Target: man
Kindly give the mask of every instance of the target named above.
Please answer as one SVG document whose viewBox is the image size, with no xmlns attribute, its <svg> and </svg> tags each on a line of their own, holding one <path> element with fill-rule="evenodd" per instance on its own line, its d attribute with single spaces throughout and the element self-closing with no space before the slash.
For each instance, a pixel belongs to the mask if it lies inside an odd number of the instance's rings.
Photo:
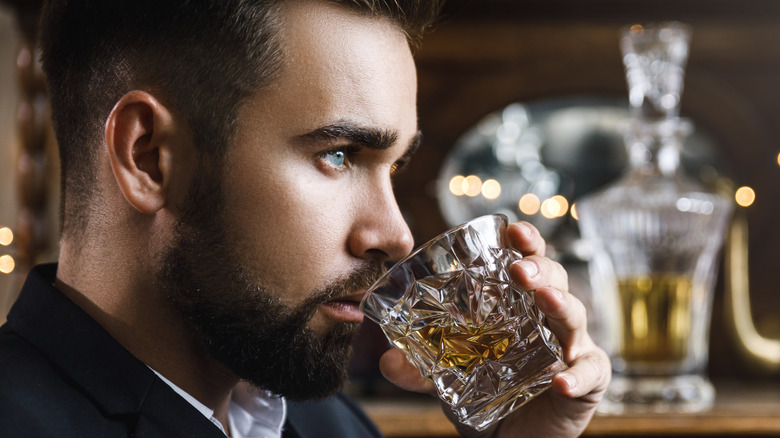
<svg viewBox="0 0 780 438">
<path fill-rule="evenodd" d="M 115 436 L 263 436 L 318 437 L 375 436 L 379 433 L 351 402 L 337 392 L 344 379 L 351 339 L 362 317 L 356 305 L 387 262 L 400 258 L 412 250 L 412 238 L 394 200 L 391 177 L 418 147 L 415 69 L 410 49 L 439 8 L 433 1 L 309 0 L 269 1 L 62 1 L 47 3 L 42 18 L 42 47 L 63 171 L 62 236 L 59 263 L 34 269 L 0 334 L 0 436 L 110 437 Z M 569 370 L 555 377 L 553 388 L 488 432 L 497 436 L 577 436 L 588 423 L 609 379 L 609 362 L 586 334 L 584 309 L 568 292 L 565 271 L 544 256 L 544 243 L 536 230 L 524 223 L 509 229 L 514 246 L 528 256 L 510 270 L 519 285 L 536 290 L 538 303 L 561 341 Z M 389 351 L 380 364 L 387 378 L 406 389 L 430 392 L 431 388 L 398 351 Z"/>
</svg>

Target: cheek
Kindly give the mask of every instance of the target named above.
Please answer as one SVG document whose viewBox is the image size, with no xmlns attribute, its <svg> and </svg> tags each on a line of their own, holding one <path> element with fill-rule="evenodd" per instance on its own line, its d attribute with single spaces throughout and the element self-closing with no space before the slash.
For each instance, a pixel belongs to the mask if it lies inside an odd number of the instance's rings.
<svg viewBox="0 0 780 438">
<path fill-rule="evenodd" d="M 349 222 L 349 205 L 346 190 L 337 182 L 299 169 L 291 172 L 265 173 L 252 172 L 248 175 L 265 175 L 264 179 L 255 177 L 253 184 L 244 184 L 242 189 L 231 190 L 226 199 L 227 222 L 230 227 L 227 234 L 236 247 L 238 260 L 250 269 L 260 283 L 285 295 L 284 301 L 290 303 L 298 302 L 312 291 L 321 288 L 326 282 L 342 273 L 347 265 L 347 233 Z M 233 176 L 240 180 L 240 173 L 234 171 Z"/>
</svg>

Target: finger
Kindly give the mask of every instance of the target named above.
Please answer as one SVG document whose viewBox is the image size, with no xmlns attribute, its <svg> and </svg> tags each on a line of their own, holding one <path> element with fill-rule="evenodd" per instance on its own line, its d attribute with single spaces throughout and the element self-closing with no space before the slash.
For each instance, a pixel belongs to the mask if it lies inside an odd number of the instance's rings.
<svg viewBox="0 0 780 438">
<path fill-rule="evenodd" d="M 587 333 L 587 317 L 584 305 L 573 295 L 555 288 L 545 287 L 536 290 L 534 294 L 535 301 L 538 307 L 546 316 L 546 324 L 558 339 L 564 351 L 566 361 L 574 360 L 584 349 L 591 347 L 592 341 Z"/>
<path fill-rule="evenodd" d="M 546 243 L 539 232 L 534 226 L 527 222 L 516 222 L 508 226 L 507 233 L 511 246 L 521 253 L 523 256 L 532 255 L 545 256 Z"/>
<path fill-rule="evenodd" d="M 435 393 L 435 387 L 432 381 L 423 378 L 417 368 L 409 362 L 403 352 L 395 348 L 392 348 L 384 353 L 380 359 L 379 364 L 380 370 L 385 377 L 392 383 L 399 387 L 408 391 L 427 393 Z"/>
<path fill-rule="evenodd" d="M 509 268 L 510 276 L 519 287 L 525 290 L 535 290 L 544 287 L 552 287 L 564 291 L 568 291 L 568 276 L 566 270 L 558 263 L 548 258 L 540 256 L 533 255 L 524 257 L 524 258 L 511 264 Z"/>
<path fill-rule="evenodd" d="M 594 345 L 592 349 L 572 362 L 568 370 L 558 373 L 553 379 L 552 384 L 553 390 L 562 395 L 571 398 L 590 397 L 596 403 L 606 390 L 611 377 L 611 364 L 605 352 Z"/>
</svg>

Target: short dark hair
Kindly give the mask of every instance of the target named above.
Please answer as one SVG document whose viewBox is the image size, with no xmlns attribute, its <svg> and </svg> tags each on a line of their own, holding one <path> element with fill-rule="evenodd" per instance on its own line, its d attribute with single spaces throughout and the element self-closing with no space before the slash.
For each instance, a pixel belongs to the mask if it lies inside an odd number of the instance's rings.
<svg viewBox="0 0 780 438">
<path fill-rule="evenodd" d="M 41 16 L 40 37 L 43 64 L 51 100 L 52 118 L 60 153 L 62 178 L 61 223 L 65 233 L 85 229 L 96 177 L 96 154 L 102 138 L 105 120 L 116 102 L 127 92 L 137 89 L 151 91 L 167 105 L 183 115 L 193 132 L 196 146 L 201 153 L 219 162 L 231 138 L 237 111 L 244 99 L 272 81 L 278 73 L 283 51 L 277 36 L 280 22 L 280 10 L 285 0 L 51 0 L 45 3 Z M 416 46 L 425 30 L 439 14 L 443 0 L 335 0 L 358 13 L 391 18 L 404 30 L 412 46 Z"/>
</svg>

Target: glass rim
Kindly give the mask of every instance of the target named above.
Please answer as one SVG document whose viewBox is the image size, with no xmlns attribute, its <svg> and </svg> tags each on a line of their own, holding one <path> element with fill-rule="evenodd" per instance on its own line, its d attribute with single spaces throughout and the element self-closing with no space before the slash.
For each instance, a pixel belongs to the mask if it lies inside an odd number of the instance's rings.
<svg viewBox="0 0 780 438">
<path fill-rule="evenodd" d="M 468 226 L 475 223 L 489 220 L 500 220 L 508 225 L 509 221 L 508 217 L 504 214 L 500 213 L 492 213 L 490 214 L 482 215 L 471 219 L 447 230 L 430 239 L 396 262 L 389 268 L 367 289 L 367 293 L 361 301 L 365 301 L 366 297 L 379 285 L 383 283 L 390 274 L 400 266 L 419 255 L 422 251 L 428 248 L 436 242 L 448 236 L 459 232 Z"/>
</svg>

